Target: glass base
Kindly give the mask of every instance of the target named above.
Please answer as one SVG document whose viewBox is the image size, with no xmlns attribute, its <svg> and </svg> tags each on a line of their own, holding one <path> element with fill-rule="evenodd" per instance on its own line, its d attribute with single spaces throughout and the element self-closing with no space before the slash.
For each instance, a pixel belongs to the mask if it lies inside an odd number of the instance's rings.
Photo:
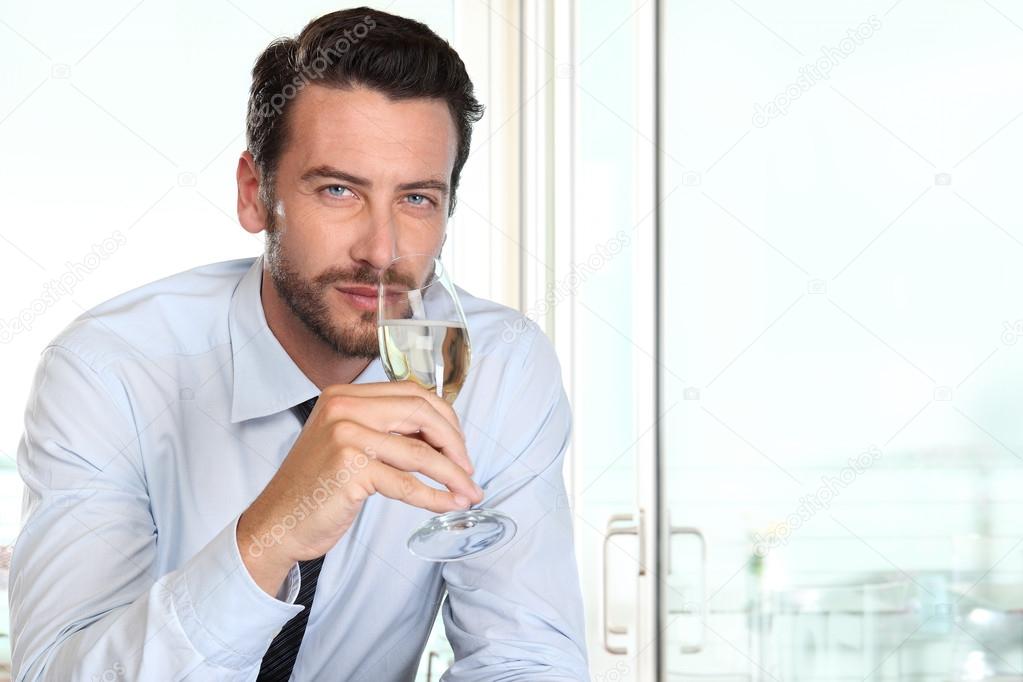
<svg viewBox="0 0 1023 682">
<path fill-rule="evenodd" d="M 412 554 L 425 560 L 441 562 L 454 561 L 477 557 L 500 548 L 515 536 L 517 526 L 509 516 L 492 509 L 470 509 L 450 512 L 430 518 L 412 533 L 407 542 L 407 547 Z"/>
</svg>

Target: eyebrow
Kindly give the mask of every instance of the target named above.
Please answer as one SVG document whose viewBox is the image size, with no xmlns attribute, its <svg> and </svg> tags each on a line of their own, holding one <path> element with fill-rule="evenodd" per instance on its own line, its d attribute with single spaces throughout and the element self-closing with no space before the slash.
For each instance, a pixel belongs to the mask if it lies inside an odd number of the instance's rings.
<svg viewBox="0 0 1023 682">
<path fill-rule="evenodd" d="M 301 175 L 300 180 L 304 182 L 317 178 L 331 178 L 362 187 L 371 188 L 373 183 L 369 180 L 330 166 L 322 165 L 308 170 Z M 442 180 L 431 178 L 397 185 L 396 190 L 400 191 L 424 189 L 432 189 L 437 190 L 447 195 L 449 191 L 448 183 Z"/>
</svg>

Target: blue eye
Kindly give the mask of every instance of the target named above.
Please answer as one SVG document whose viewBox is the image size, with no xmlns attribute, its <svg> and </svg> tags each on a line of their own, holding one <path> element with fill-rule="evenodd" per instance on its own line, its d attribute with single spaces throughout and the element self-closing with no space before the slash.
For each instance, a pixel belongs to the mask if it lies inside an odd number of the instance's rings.
<svg viewBox="0 0 1023 682">
<path fill-rule="evenodd" d="M 423 206 L 426 202 L 433 203 L 432 200 L 424 195 L 414 194 L 407 196 L 411 199 L 415 197 L 423 201 L 412 201 L 413 205 L 418 206 Z"/>
<path fill-rule="evenodd" d="M 350 191 L 347 187 L 339 185 L 334 185 L 324 188 L 330 196 L 340 198 L 343 196 L 343 192 Z"/>
</svg>

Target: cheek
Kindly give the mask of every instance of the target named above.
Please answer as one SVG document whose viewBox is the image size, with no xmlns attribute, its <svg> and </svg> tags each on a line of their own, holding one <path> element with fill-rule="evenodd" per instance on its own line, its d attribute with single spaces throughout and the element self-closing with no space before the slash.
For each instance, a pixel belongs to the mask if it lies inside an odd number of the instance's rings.
<svg viewBox="0 0 1023 682">
<path fill-rule="evenodd" d="M 296 218 L 296 212 L 290 206 L 279 211 L 274 210 L 275 222 L 273 235 L 270 239 L 270 249 L 274 258 L 282 262 L 295 275 L 304 280 L 309 280 L 318 273 L 321 266 L 317 261 L 319 257 L 318 251 L 323 251 L 314 246 L 322 241 L 322 237 L 309 231 L 306 223 Z"/>
<path fill-rule="evenodd" d="M 337 228 L 338 218 L 318 205 L 308 197 L 296 196 L 278 201 L 275 208 L 278 226 L 281 230 L 283 245 L 294 258 L 315 259 L 319 252 L 325 251 L 331 248 L 331 243 L 345 233 Z"/>
<path fill-rule="evenodd" d="M 442 209 L 438 209 L 427 217 L 405 216 L 399 217 L 396 222 L 396 238 L 399 250 L 403 253 L 435 253 L 439 251 L 443 242 L 447 224 L 446 218 Z"/>
<path fill-rule="evenodd" d="M 325 282 L 333 281 L 339 278 L 348 277 L 355 266 L 351 258 L 352 245 L 349 232 L 336 226 L 321 227 L 315 220 L 309 220 L 312 216 L 303 216 L 308 219 L 301 222 L 295 220 L 294 212 L 285 212 L 289 219 L 288 228 L 283 232 L 281 248 L 291 270 L 303 280 L 320 286 Z"/>
</svg>

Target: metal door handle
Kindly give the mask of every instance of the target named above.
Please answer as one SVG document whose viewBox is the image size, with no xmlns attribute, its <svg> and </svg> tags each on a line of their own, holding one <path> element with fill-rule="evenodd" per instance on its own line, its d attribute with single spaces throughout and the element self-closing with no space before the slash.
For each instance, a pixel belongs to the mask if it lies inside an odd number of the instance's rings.
<svg viewBox="0 0 1023 682">
<path fill-rule="evenodd" d="M 439 658 L 439 654 L 435 651 L 430 651 L 428 655 L 427 664 L 426 678 L 426 682 L 432 682 L 432 673 L 433 675 L 432 667 L 434 658 Z"/>
<path fill-rule="evenodd" d="M 678 535 L 690 535 L 696 538 L 700 545 L 700 596 L 699 600 L 700 610 L 700 637 L 697 644 L 682 644 L 681 652 L 685 654 L 701 653 L 705 642 L 706 634 L 707 606 L 706 593 L 707 567 L 707 544 L 704 534 L 698 529 L 694 527 L 669 525 L 669 544 L 667 554 L 667 572 L 670 576 L 672 569 L 671 537 Z"/>
<path fill-rule="evenodd" d="M 610 539 L 615 536 L 626 535 L 635 535 L 639 539 L 640 547 L 640 566 L 638 572 L 640 576 L 645 575 L 645 551 L 643 528 L 643 509 L 639 513 L 639 522 L 628 526 L 615 526 L 623 522 L 633 522 L 635 517 L 631 514 L 616 514 L 609 517 L 602 550 L 602 594 L 600 615 L 604 647 L 607 652 L 616 655 L 622 655 L 627 654 L 627 648 L 610 644 L 609 634 L 624 635 L 628 633 L 628 627 L 623 625 L 613 625 L 609 623 L 608 608 L 608 548 Z"/>
</svg>

